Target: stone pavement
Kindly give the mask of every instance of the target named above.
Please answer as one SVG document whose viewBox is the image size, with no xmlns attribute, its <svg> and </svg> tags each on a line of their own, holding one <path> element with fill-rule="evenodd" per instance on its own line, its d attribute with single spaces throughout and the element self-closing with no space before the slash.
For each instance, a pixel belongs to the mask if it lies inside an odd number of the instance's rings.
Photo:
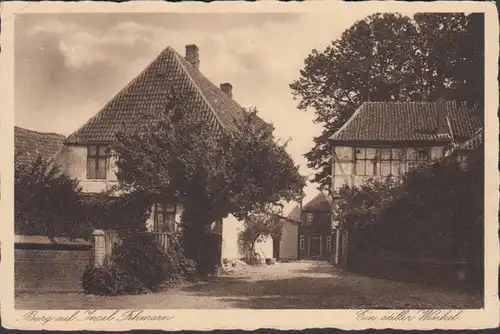
<svg viewBox="0 0 500 334">
<path fill-rule="evenodd" d="M 416 309 L 439 308 L 443 309 L 458 308 L 482 308 L 482 296 L 474 295 L 416 284 L 361 276 L 337 270 L 327 263 L 310 261 L 299 261 L 258 267 L 239 266 L 234 272 L 209 281 L 179 286 L 169 290 L 145 295 L 104 297 L 100 296 L 90 296 L 76 293 L 39 295 L 28 294 L 16 296 L 16 309 L 23 309 L 199 309 L 242 308 L 259 309 L 356 309 L 367 308 L 394 309 L 407 308 Z"/>
</svg>

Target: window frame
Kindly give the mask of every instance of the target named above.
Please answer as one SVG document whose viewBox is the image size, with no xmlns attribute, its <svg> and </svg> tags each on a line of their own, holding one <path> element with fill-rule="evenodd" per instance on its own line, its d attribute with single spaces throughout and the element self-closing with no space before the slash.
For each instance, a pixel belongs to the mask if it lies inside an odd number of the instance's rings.
<svg viewBox="0 0 500 334">
<path fill-rule="evenodd" d="M 87 150 L 86 179 L 91 180 L 107 180 L 107 174 L 109 166 L 109 151 L 108 153 L 109 147 L 106 145 L 88 145 Z M 101 178 L 99 174 L 100 166 L 100 160 L 104 158 L 104 174 Z M 92 148 L 95 148 L 95 153 L 91 154 Z M 91 170 L 93 170 L 94 177 L 91 177 Z M 102 148 L 104 148 L 104 153 L 102 154 L 100 153 Z M 89 163 L 93 160 L 92 169 L 90 168 L 91 164 Z"/>
<path fill-rule="evenodd" d="M 326 247 L 328 251 L 331 251 L 332 247 L 332 236 L 330 235 L 326 237 Z"/>
<path fill-rule="evenodd" d="M 175 232 L 176 228 L 175 219 L 177 213 L 177 209 L 175 204 L 169 203 L 154 203 L 153 214 L 153 231 L 163 233 L 168 233 Z M 168 226 L 168 221 L 169 223 L 168 217 L 173 217 L 173 223 L 172 230 L 165 231 L 164 228 Z M 161 222 L 157 219 L 160 213 L 164 216 Z"/>
<path fill-rule="evenodd" d="M 406 149 L 405 156 L 404 164 L 405 166 L 405 172 L 408 172 L 413 168 L 417 167 L 420 163 L 425 162 L 427 162 L 431 160 L 431 148 L 418 148 L 410 147 Z M 410 149 L 414 151 L 414 158 L 411 157 L 408 153 L 409 148 Z M 419 153 L 423 153 L 421 152 L 425 152 L 425 158 L 423 158 L 419 157 Z M 410 164 L 414 164 L 414 165 L 410 167 Z"/>
<path fill-rule="evenodd" d="M 305 250 L 305 237 L 304 235 L 300 235 L 299 238 L 299 249 L 301 250 Z"/>
<path fill-rule="evenodd" d="M 354 162 L 356 176 L 375 177 L 401 176 L 403 171 L 402 167 L 403 161 L 403 154 L 402 149 L 391 147 L 355 147 Z M 382 174 L 382 165 L 385 163 L 389 163 L 389 172 L 386 176 Z M 367 173 L 369 164 L 372 169 L 372 173 Z M 372 154 L 368 155 L 369 150 L 374 150 L 373 159 Z M 360 165 L 364 166 L 362 174 L 360 171 Z M 363 153 L 358 154 L 358 150 L 362 150 Z M 384 153 L 389 155 L 383 156 Z M 396 169 L 398 173 L 395 173 Z"/>
</svg>

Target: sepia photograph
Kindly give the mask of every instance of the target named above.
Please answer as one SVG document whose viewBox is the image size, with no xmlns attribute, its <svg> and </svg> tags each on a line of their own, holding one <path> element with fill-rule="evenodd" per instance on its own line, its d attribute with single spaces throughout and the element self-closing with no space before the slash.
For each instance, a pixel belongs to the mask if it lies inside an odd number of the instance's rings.
<svg viewBox="0 0 500 334">
<path fill-rule="evenodd" d="M 458 320 L 463 310 L 485 310 L 485 189 L 486 77 L 485 34 L 487 26 L 484 12 L 427 11 L 417 10 L 393 11 L 381 5 L 352 7 L 349 11 L 258 11 L 42 12 L 21 12 L 12 17 L 13 55 L 13 226 L 14 310 L 24 312 L 23 320 L 37 320 L 37 313 L 46 310 L 79 310 L 73 316 L 90 321 L 95 310 L 105 310 L 108 320 L 140 320 L 146 310 L 276 309 L 281 310 L 356 310 L 354 320 L 369 320 L 368 310 L 414 310 L 407 320 L 434 321 Z"/>
</svg>

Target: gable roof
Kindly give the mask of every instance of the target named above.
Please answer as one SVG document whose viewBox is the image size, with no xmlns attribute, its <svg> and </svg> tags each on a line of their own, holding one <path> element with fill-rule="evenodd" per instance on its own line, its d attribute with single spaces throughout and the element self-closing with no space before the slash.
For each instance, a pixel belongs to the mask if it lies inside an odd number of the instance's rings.
<svg viewBox="0 0 500 334">
<path fill-rule="evenodd" d="M 451 141 L 455 138 L 463 139 L 472 137 L 481 126 L 480 122 L 472 113 L 465 103 L 458 103 L 454 101 L 439 101 L 437 102 L 365 102 L 357 109 L 349 120 L 335 133 L 329 139 L 333 141 Z"/>
<path fill-rule="evenodd" d="M 327 197 L 326 197 L 324 193 L 320 192 L 318 195 L 313 198 L 313 199 L 303 206 L 302 211 L 307 211 L 312 212 L 310 211 L 330 212 L 331 210 L 331 204 Z"/>
<path fill-rule="evenodd" d="M 68 137 L 66 144 L 101 144 L 113 142 L 116 132 L 124 129 L 133 130 L 144 124 L 146 114 L 158 113 L 168 105 L 172 90 L 182 93 L 191 109 L 200 111 L 202 115 L 207 116 L 214 126 L 221 127 L 231 132 L 238 131 L 238 122 L 243 119 L 244 115 L 242 108 L 217 86 L 216 86 L 171 47 L 167 47 L 154 61 L 104 106 L 99 112 L 80 128 Z"/>
<path fill-rule="evenodd" d="M 65 136 L 53 133 L 44 133 L 30 130 L 15 126 L 14 130 L 15 152 L 16 162 L 27 163 L 34 161 L 39 155 L 44 159 L 56 158 L 55 157 L 62 147 L 65 139 Z"/>
</svg>

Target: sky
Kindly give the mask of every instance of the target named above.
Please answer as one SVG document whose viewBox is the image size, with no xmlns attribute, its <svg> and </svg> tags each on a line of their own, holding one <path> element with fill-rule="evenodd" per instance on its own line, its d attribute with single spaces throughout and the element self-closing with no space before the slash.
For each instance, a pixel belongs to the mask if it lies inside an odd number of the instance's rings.
<svg viewBox="0 0 500 334">
<path fill-rule="evenodd" d="M 58 14 L 24 14 L 17 16 L 15 26 L 15 125 L 37 131 L 69 135 L 95 114 L 120 90 L 137 75 L 169 45 L 184 55 L 185 45 L 196 44 L 200 50 L 200 69 L 215 85 L 229 81 L 233 86 L 233 98 L 244 107 L 257 107 L 260 117 L 274 125 L 276 137 L 290 141 L 287 149 L 303 175 L 311 175 L 314 171 L 307 168 L 304 156 L 313 146 L 313 137 L 320 134 L 322 125 L 314 123 L 314 110 L 298 110 L 289 86 L 300 74 L 305 59 L 314 48 L 322 51 L 346 29 L 370 13 L 359 11 L 346 16 L 332 13 L 240 13 L 234 14 L 204 13 Z M 315 183 L 306 187 L 306 203 L 318 193 Z M 285 206 L 285 213 L 291 210 L 293 203 Z"/>
</svg>

